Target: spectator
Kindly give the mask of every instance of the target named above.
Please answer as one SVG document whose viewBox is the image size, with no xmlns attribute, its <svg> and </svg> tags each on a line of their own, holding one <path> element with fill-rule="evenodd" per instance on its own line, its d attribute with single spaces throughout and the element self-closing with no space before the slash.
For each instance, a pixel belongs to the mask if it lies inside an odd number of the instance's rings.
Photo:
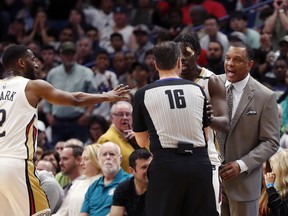
<svg viewBox="0 0 288 216">
<path fill-rule="evenodd" d="M 64 147 L 65 143 L 65 141 L 58 141 L 55 146 L 55 151 L 58 152 L 59 155 L 61 155 L 61 153 Z"/>
<path fill-rule="evenodd" d="M 75 62 L 76 58 L 76 48 L 74 42 L 64 42 L 60 48 L 60 56 L 63 63 L 49 71 L 47 78 L 47 81 L 55 87 L 60 88 L 58 89 L 74 92 L 80 91 L 93 93 L 95 91 L 92 86 L 93 72 L 92 70 L 84 66 L 80 65 Z M 84 142 L 88 139 L 88 132 L 86 126 L 90 115 L 92 111 L 93 105 L 85 109 L 84 107 L 76 107 L 58 106 L 50 104 L 45 101 L 43 105 L 43 109 L 46 114 L 46 117 L 52 129 L 52 145 L 61 140 L 67 140 L 70 138 L 77 138 Z"/>
<path fill-rule="evenodd" d="M 33 24 L 33 26 L 32 30 L 27 33 L 27 37 L 24 38 L 22 42 L 25 44 L 29 43 L 27 42 L 35 41 L 39 43 L 41 45 L 39 46 L 48 45 L 56 40 L 57 36 L 57 33 L 50 27 L 47 16 L 46 12 L 42 9 L 40 11 L 40 8 L 36 14 Z"/>
<path fill-rule="evenodd" d="M 113 33 L 110 38 L 111 46 L 112 49 L 107 51 L 111 53 L 110 55 L 110 59 L 111 58 L 113 62 L 113 60 L 115 53 L 120 52 L 124 52 L 128 51 L 126 47 L 125 49 L 123 37 L 120 33 Z"/>
<path fill-rule="evenodd" d="M 85 143 L 85 145 L 96 144 L 99 138 L 99 137 L 107 131 L 109 127 L 109 125 L 106 119 L 103 117 L 99 115 L 92 115 L 89 120 L 88 125 L 89 134 L 89 138 Z"/>
<path fill-rule="evenodd" d="M 37 163 L 36 170 L 40 170 L 38 171 L 44 170 L 51 173 L 52 175 L 53 173 L 53 178 L 56 174 L 56 170 L 54 166 L 51 161 L 43 160 L 39 160 Z"/>
<path fill-rule="evenodd" d="M 279 46 L 279 56 L 283 57 L 284 59 L 285 57 L 288 62 L 288 34 L 282 38 L 279 42 L 278 44 Z"/>
<path fill-rule="evenodd" d="M 86 31 L 86 36 L 91 40 L 92 44 L 92 50 L 94 56 L 101 48 L 99 46 L 99 30 L 97 28 L 93 27 L 87 27 L 85 33 Z"/>
<path fill-rule="evenodd" d="M 265 175 L 265 182 L 267 189 L 266 191 L 268 195 L 268 205 L 267 205 L 270 210 L 270 214 L 274 216 L 278 216 L 287 215 L 288 213 L 288 202 L 287 197 L 288 199 L 287 190 L 287 183 L 288 161 L 288 150 L 281 150 L 271 157 L 270 160 L 272 171 L 270 172 Z"/>
<path fill-rule="evenodd" d="M 153 51 L 153 49 L 149 49 L 151 50 L 146 51 L 145 56 L 144 63 L 148 66 L 149 70 L 149 77 L 148 82 L 150 83 L 155 81 L 159 79 L 159 75 L 157 69 L 156 71 L 155 65 L 154 63 L 155 59 Z"/>
<path fill-rule="evenodd" d="M 81 158 L 83 151 L 83 147 L 76 145 L 68 145 L 70 146 L 65 146 L 60 156 L 60 162 L 61 172 L 69 178 L 70 183 L 65 186 L 64 187 L 64 197 L 66 197 L 73 183 L 78 179 L 83 179 L 82 172 L 81 162 Z"/>
<path fill-rule="evenodd" d="M 118 82 L 118 80 L 116 74 L 108 69 L 110 65 L 109 60 L 109 55 L 107 51 L 102 49 L 96 54 L 95 61 L 95 65 L 93 69 L 94 75 L 92 79 L 92 83 L 95 90 L 100 93 L 102 92 L 106 92 L 112 89 L 117 86 Z M 95 105 L 92 114 L 95 115 L 100 115 L 104 117 L 108 122 L 109 118 L 110 102 L 104 102 Z"/>
<path fill-rule="evenodd" d="M 229 43 L 227 36 L 224 33 L 220 32 L 220 24 L 218 18 L 215 17 L 210 15 L 205 19 L 204 24 L 205 35 L 200 39 L 200 42 L 201 48 L 207 50 L 209 42 L 211 41 L 215 41 L 215 40 L 219 41 L 222 45 L 224 49 L 224 53 L 226 53 L 228 49 Z"/>
<path fill-rule="evenodd" d="M 77 41 L 85 35 L 85 29 L 89 26 L 86 22 L 85 20 L 85 16 L 82 10 L 74 8 L 70 12 L 68 22 L 68 26 L 70 26 L 72 28 L 73 32 L 73 41 Z"/>
<path fill-rule="evenodd" d="M 219 19 L 227 15 L 226 9 L 225 8 L 222 3 L 212 0 L 195 0 L 191 1 L 191 0 L 183 7 L 182 6 L 183 20 L 185 24 L 190 24 L 193 22 L 194 25 L 194 20 L 191 19 L 189 15 L 189 12 L 196 6 L 202 6 L 206 10 L 209 15 L 212 15 L 218 18 Z M 194 26 L 196 26 L 195 24 Z"/>
<path fill-rule="evenodd" d="M 112 205 L 110 212 L 110 216 L 122 216 L 126 214 L 129 215 L 141 216 L 145 215 L 145 204 L 146 194 L 148 183 L 147 170 L 152 160 L 152 154 L 148 150 L 144 149 L 138 149 L 131 153 L 129 160 L 129 169 L 133 177 L 123 182 L 118 185 L 113 196 L 113 200 Z"/>
<path fill-rule="evenodd" d="M 273 14 L 266 19 L 263 30 L 264 32 L 269 33 L 273 35 L 272 37 L 273 49 L 275 51 L 279 49 L 278 43 L 288 32 L 288 20 L 287 15 L 288 17 L 287 10 L 287 1 L 283 0 L 284 1 L 274 0 L 273 2 L 274 10 Z"/>
<path fill-rule="evenodd" d="M 102 172 L 97 160 L 98 160 L 97 156 L 100 145 L 94 144 L 85 147 L 82 156 L 81 164 L 82 168 L 82 173 L 86 178 L 75 181 L 71 187 L 68 194 L 60 208 L 54 216 L 62 216 L 66 215 L 73 216 L 79 216 L 82 205 L 84 200 L 85 194 L 87 191 L 89 186 L 98 179 L 102 176 Z"/>
<path fill-rule="evenodd" d="M 226 55 L 224 68 L 225 68 L 226 75 L 220 75 L 220 77 L 225 83 L 226 89 L 231 83 L 233 87 L 227 93 L 227 98 L 229 107 L 230 127 L 229 133 L 222 138 L 224 139 L 218 139 L 219 143 L 221 156 L 223 160 L 220 170 L 220 174 L 223 184 L 221 214 L 224 216 L 233 214 L 238 215 L 257 215 L 259 210 L 258 201 L 261 191 L 262 164 L 278 150 L 279 146 L 279 137 L 280 131 L 278 117 L 278 112 L 276 98 L 276 94 L 252 78 L 249 73 L 254 63 L 253 50 L 246 44 L 242 42 L 236 42 L 231 44 Z M 238 139 L 245 136 L 245 145 L 243 145 L 243 139 Z"/>
<path fill-rule="evenodd" d="M 114 24 L 113 13 L 114 1 L 112 0 L 101 0 L 100 3 L 100 8 L 97 6 L 95 2 L 99 3 L 99 1 L 90 1 L 90 2 L 89 6 L 84 8 L 84 15 L 85 13 L 87 23 L 100 30 L 104 29 L 106 27 L 113 27 L 115 23 Z"/>
<path fill-rule="evenodd" d="M 50 161 L 53 165 L 53 166 L 56 171 L 56 173 L 60 172 L 61 169 L 59 164 L 60 160 L 60 156 L 59 153 L 54 150 L 45 150 L 42 155 L 41 160 L 48 161 Z"/>
<path fill-rule="evenodd" d="M 258 49 L 260 46 L 260 35 L 256 30 L 247 27 L 248 23 L 248 19 L 247 14 L 243 11 L 236 11 L 231 14 L 230 15 L 230 19 L 229 21 L 230 27 L 233 31 L 237 31 L 243 33 L 246 37 L 246 43 L 251 47 L 255 49 Z"/>
<path fill-rule="evenodd" d="M 223 58 L 224 52 L 223 47 L 221 43 L 217 41 L 210 41 L 208 45 L 207 53 L 206 57 L 208 62 L 206 66 L 207 69 L 214 72 L 217 75 L 225 73 L 224 68 L 224 62 Z"/>
<path fill-rule="evenodd" d="M 48 200 L 51 211 L 52 214 L 56 212 L 58 210 L 61 205 L 63 201 L 64 195 L 63 189 L 61 187 L 55 179 L 52 173 L 45 170 L 37 170 L 37 176 L 38 176 L 41 183 L 41 186 L 45 192 L 46 195 Z"/>
<path fill-rule="evenodd" d="M 51 149 L 54 147 L 49 144 L 51 143 L 48 143 L 46 132 L 46 127 L 44 123 L 40 120 L 38 120 L 38 130 L 37 145 L 41 147 L 45 150 Z"/>
<path fill-rule="evenodd" d="M 83 37 L 79 39 L 76 44 L 76 53 L 77 63 L 87 67 L 91 67 L 93 65 L 94 61 L 94 59 L 92 47 L 92 41 L 87 37 Z"/>
<path fill-rule="evenodd" d="M 132 130 L 132 106 L 130 103 L 123 101 L 114 104 L 111 108 L 110 113 L 111 125 L 107 132 L 102 135 L 99 139 L 97 143 L 101 144 L 109 141 L 114 143 L 118 145 L 121 149 L 122 155 L 121 167 L 127 172 L 129 171 L 129 164 L 128 159 L 130 155 L 133 151 L 139 147 L 135 140 L 134 134 Z"/>
<path fill-rule="evenodd" d="M 142 63 L 136 62 L 132 65 L 131 71 L 132 79 L 132 81 L 136 84 L 134 88 L 130 91 L 133 96 L 137 90 L 147 85 L 148 84 L 150 73 L 149 75 L 149 70 L 148 66 Z"/>
<path fill-rule="evenodd" d="M 181 32 L 185 27 L 186 26 L 183 22 L 183 16 L 181 10 L 174 9 L 170 9 L 172 10 L 169 13 L 169 19 L 171 23 L 170 25 L 169 32 L 169 36 L 170 34 L 171 38 L 174 38 L 180 34 L 181 34 Z"/>
<path fill-rule="evenodd" d="M 24 38 L 26 37 L 26 33 L 23 19 L 19 18 L 15 18 L 13 22 L 12 21 L 10 25 L 9 26 L 8 35 L 11 35 L 15 37 L 18 44 L 19 42 L 19 44 L 23 43 Z"/>
<path fill-rule="evenodd" d="M 143 63 L 144 61 L 146 51 L 150 50 L 155 45 L 150 41 L 149 34 L 150 36 L 150 31 L 147 26 L 143 24 L 138 24 L 140 25 L 135 26 L 133 32 L 136 38 L 136 42 L 138 46 L 137 50 L 135 52 L 137 59 L 139 62 Z"/>
<path fill-rule="evenodd" d="M 127 67 L 125 53 L 121 51 L 114 54 L 113 62 L 112 66 L 113 66 L 111 70 L 117 75 L 117 80 L 118 78 L 119 83 L 126 85 L 130 85 L 130 81 L 131 79 L 128 68 Z"/>
<path fill-rule="evenodd" d="M 137 7 L 132 10 L 130 17 L 130 22 L 132 26 L 137 26 L 135 25 L 143 24 L 150 27 L 151 25 L 152 27 L 153 19 L 154 9 L 151 0 L 139 0 L 138 3 Z"/>
<path fill-rule="evenodd" d="M 110 42 L 110 38 L 111 34 L 117 32 L 121 34 L 122 34 L 125 46 L 128 50 L 135 51 L 136 47 L 137 47 L 134 35 L 133 34 L 133 26 L 129 25 L 129 9 L 124 5 L 116 5 L 113 10 L 114 14 L 113 17 L 115 24 L 114 26 L 108 26 L 102 29 L 101 28 L 100 47 L 101 47 L 107 50 L 109 50 L 111 46 Z"/>
<path fill-rule="evenodd" d="M 41 55 L 43 59 L 43 69 L 46 75 L 47 75 L 50 70 L 55 67 L 60 63 L 57 62 L 56 55 L 56 51 L 54 47 L 50 45 L 46 45 L 42 47 L 41 51 Z"/>
<path fill-rule="evenodd" d="M 98 159 L 100 167 L 103 173 L 103 177 L 97 180 L 89 187 L 87 193 L 86 191 L 84 202 L 81 211 L 80 216 L 90 216 L 105 215 L 109 214 L 112 203 L 112 198 L 116 187 L 123 181 L 131 177 L 130 175 L 123 171 L 120 166 L 121 160 L 121 151 L 118 145 L 111 142 L 107 142 L 100 146 L 98 153 Z"/>
</svg>

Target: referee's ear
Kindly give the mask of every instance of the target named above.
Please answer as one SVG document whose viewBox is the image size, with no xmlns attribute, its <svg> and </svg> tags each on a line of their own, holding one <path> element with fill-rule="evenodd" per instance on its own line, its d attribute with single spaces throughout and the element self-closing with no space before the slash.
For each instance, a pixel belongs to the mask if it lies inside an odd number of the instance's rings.
<svg viewBox="0 0 288 216">
<path fill-rule="evenodd" d="M 176 66 L 179 71 L 180 71 L 180 75 L 181 74 L 182 68 L 182 62 L 180 56 L 177 60 L 177 62 Z"/>
<path fill-rule="evenodd" d="M 159 69 L 155 60 L 154 61 L 154 65 L 156 70 L 159 71 Z"/>
</svg>

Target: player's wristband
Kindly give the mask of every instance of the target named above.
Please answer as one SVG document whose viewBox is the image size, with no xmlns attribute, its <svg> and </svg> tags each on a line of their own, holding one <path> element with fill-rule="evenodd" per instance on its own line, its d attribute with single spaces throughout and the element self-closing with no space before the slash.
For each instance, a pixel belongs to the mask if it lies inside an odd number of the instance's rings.
<svg viewBox="0 0 288 216">
<path fill-rule="evenodd" d="M 274 183 L 267 183 L 266 186 L 267 188 L 274 187 Z"/>
</svg>

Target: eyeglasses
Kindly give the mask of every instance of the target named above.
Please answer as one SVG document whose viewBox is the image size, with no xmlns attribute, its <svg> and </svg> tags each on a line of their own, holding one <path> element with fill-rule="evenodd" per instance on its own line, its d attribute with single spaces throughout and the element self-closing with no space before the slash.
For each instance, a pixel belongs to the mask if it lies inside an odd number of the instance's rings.
<svg viewBox="0 0 288 216">
<path fill-rule="evenodd" d="M 108 156 L 112 158 L 114 158 L 118 156 L 120 156 L 116 154 L 111 152 L 105 152 L 105 153 L 98 155 L 103 158 L 104 158 Z"/>
<path fill-rule="evenodd" d="M 113 113 L 112 115 L 116 116 L 117 117 L 121 117 L 122 118 L 126 116 L 128 118 L 129 118 L 133 115 L 130 113 Z"/>
</svg>

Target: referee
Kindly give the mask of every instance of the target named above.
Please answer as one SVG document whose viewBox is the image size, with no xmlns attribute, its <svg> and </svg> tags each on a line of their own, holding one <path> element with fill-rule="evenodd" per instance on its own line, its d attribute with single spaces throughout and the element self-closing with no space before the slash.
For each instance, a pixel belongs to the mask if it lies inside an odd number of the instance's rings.
<svg viewBox="0 0 288 216">
<path fill-rule="evenodd" d="M 201 87 L 190 81 L 179 78 L 181 71 L 180 51 L 178 46 L 175 42 L 169 41 L 158 43 L 154 48 L 155 66 L 159 73 L 160 79 L 144 87 L 136 92 L 133 102 L 133 128 L 138 144 L 142 147 L 146 146 L 150 144 L 150 149 L 153 154 L 153 159 L 148 171 L 149 181 L 146 204 L 146 210 L 147 216 L 213 216 L 217 215 L 213 186 L 212 185 L 212 167 L 207 153 L 205 131 L 209 124 L 208 117 L 206 111 L 206 97 Z"/>
</svg>

